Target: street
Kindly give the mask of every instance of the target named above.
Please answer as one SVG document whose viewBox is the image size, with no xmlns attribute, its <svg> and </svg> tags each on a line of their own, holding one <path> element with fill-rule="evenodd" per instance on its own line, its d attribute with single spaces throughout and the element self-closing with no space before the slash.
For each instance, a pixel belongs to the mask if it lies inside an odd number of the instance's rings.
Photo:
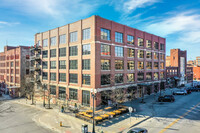
<svg viewBox="0 0 200 133">
<path fill-rule="evenodd" d="M 40 113 L 44 113 L 45 112 L 19 104 L 14 104 L 11 99 L 7 101 L 0 101 L 0 133 L 49 133 L 53 132 L 36 124 L 32 119 L 35 116 Z"/>
<path fill-rule="evenodd" d="M 186 95 L 187 96 L 181 95 L 175 96 L 176 101 L 173 103 L 157 103 L 153 105 L 153 109 L 154 117 L 151 118 L 141 123 L 134 126 L 135 127 L 143 127 L 147 129 L 149 133 L 199 133 L 200 131 L 200 97 L 199 99 L 200 93 L 198 92 L 193 92 L 192 94 Z"/>
</svg>

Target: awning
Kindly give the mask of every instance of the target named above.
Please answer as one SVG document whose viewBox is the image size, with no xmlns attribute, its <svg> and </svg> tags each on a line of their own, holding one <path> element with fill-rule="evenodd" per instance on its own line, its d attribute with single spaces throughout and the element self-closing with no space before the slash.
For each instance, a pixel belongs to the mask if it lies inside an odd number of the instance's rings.
<svg viewBox="0 0 200 133">
<path fill-rule="evenodd" d="M 15 86 L 6 87 L 9 89 L 16 89 L 21 87 Z"/>
</svg>

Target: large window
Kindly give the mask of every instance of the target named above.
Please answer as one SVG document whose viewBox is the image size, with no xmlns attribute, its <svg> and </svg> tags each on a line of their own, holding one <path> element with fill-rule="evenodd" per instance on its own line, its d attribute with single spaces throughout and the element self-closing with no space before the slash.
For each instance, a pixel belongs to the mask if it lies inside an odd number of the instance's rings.
<svg viewBox="0 0 200 133">
<path fill-rule="evenodd" d="M 75 32 L 71 32 L 70 35 L 70 42 L 75 42 L 79 39 L 76 38 L 78 38 L 77 35 L 78 35 L 76 30 Z"/>
<path fill-rule="evenodd" d="M 158 80 L 159 76 L 159 74 L 160 73 L 156 72 L 154 74 L 154 80 Z"/>
<path fill-rule="evenodd" d="M 134 73 L 130 73 L 128 74 L 127 75 L 127 82 L 130 83 L 135 81 L 135 77 Z"/>
<path fill-rule="evenodd" d="M 105 75 L 101 75 L 101 85 L 109 85 L 111 80 L 110 78 L 110 74 L 103 74 Z"/>
<path fill-rule="evenodd" d="M 44 39 L 43 42 L 43 47 L 48 47 L 48 39 Z"/>
<path fill-rule="evenodd" d="M 152 80 L 152 72 L 147 72 L 146 75 L 146 80 Z"/>
<path fill-rule="evenodd" d="M 152 48 L 152 41 L 150 40 L 146 40 L 146 47 L 148 48 Z"/>
<path fill-rule="evenodd" d="M 115 42 L 122 43 L 123 43 L 123 33 L 117 32 L 115 32 Z"/>
<path fill-rule="evenodd" d="M 56 81 L 56 73 L 50 73 L 50 80 L 52 81 Z"/>
<path fill-rule="evenodd" d="M 146 69 L 152 69 L 152 62 L 146 62 Z"/>
<path fill-rule="evenodd" d="M 165 50 L 165 45 L 161 43 L 160 44 L 160 50 Z"/>
<path fill-rule="evenodd" d="M 130 48 L 128 48 L 127 51 L 127 56 L 130 57 L 134 57 L 135 55 L 135 50 Z"/>
<path fill-rule="evenodd" d="M 124 55 L 124 51 L 123 47 L 115 46 L 115 56 L 119 57 L 123 57 Z"/>
<path fill-rule="evenodd" d="M 160 64 L 160 69 L 164 69 L 164 63 L 162 61 Z"/>
<path fill-rule="evenodd" d="M 124 68 L 124 64 L 122 60 L 115 60 L 115 69 L 118 70 L 123 70 Z"/>
<path fill-rule="evenodd" d="M 66 61 L 65 60 L 61 60 L 60 62 L 59 60 L 59 69 L 66 69 Z"/>
<path fill-rule="evenodd" d="M 83 90 L 82 93 L 82 104 L 85 106 L 90 106 L 90 91 L 87 91 Z"/>
<path fill-rule="evenodd" d="M 51 37 L 50 40 L 50 44 L 51 46 L 55 46 L 56 44 L 56 37 Z"/>
<path fill-rule="evenodd" d="M 158 42 L 154 42 L 154 49 L 158 50 L 159 48 L 159 43 Z"/>
<path fill-rule="evenodd" d="M 106 40 L 110 40 L 110 30 L 101 28 L 101 39 Z"/>
<path fill-rule="evenodd" d="M 158 62 L 154 62 L 154 69 L 158 69 Z"/>
<path fill-rule="evenodd" d="M 44 51 L 42 51 L 42 57 L 44 58 L 48 58 L 48 50 Z"/>
<path fill-rule="evenodd" d="M 158 60 L 159 58 L 159 54 L 155 52 L 154 53 L 154 60 Z"/>
<path fill-rule="evenodd" d="M 48 80 L 48 73 L 47 72 L 43 72 L 42 75 L 42 79 L 44 80 Z"/>
<path fill-rule="evenodd" d="M 89 85 L 90 85 L 90 74 L 82 74 L 82 84 Z"/>
<path fill-rule="evenodd" d="M 160 72 L 160 79 L 164 79 L 165 78 L 164 73 L 165 72 Z"/>
<path fill-rule="evenodd" d="M 72 83 L 78 83 L 78 74 L 69 74 L 69 82 Z"/>
<path fill-rule="evenodd" d="M 50 57 L 56 57 L 56 49 L 51 49 L 50 52 Z"/>
<path fill-rule="evenodd" d="M 148 51 L 146 53 L 146 58 L 148 59 L 152 59 L 152 52 Z"/>
<path fill-rule="evenodd" d="M 144 62 L 138 61 L 138 68 L 139 70 L 144 69 Z"/>
<path fill-rule="evenodd" d="M 59 81 L 62 82 L 66 82 L 66 73 L 59 73 Z"/>
<path fill-rule="evenodd" d="M 142 50 L 138 50 L 138 58 L 144 58 L 144 51 Z"/>
<path fill-rule="evenodd" d="M 59 87 L 59 99 L 64 100 L 66 99 L 66 88 L 64 87 Z"/>
<path fill-rule="evenodd" d="M 60 35 L 59 38 L 59 44 L 66 44 L 66 34 L 62 34 L 64 35 Z"/>
<path fill-rule="evenodd" d="M 83 59 L 82 62 L 82 69 L 85 70 L 90 70 L 90 59 Z"/>
<path fill-rule="evenodd" d="M 77 100 L 78 98 L 78 90 L 77 89 L 69 88 L 69 99 Z"/>
<path fill-rule="evenodd" d="M 43 61 L 42 64 L 42 68 L 44 69 L 48 69 L 48 61 Z"/>
<path fill-rule="evenodd" d="M 110 60 L 101 60 L 101 70 L 110 70 Z"/>
<path fill-rule="evenodd" d="M 90 39 L 90 28 L 86 28 L 88 29 L 83 29 L 83 35 L 82 33 L 83 37 L 83 41 L 84 40 Z"/>
<path fill-rule="evenodd" d="M 91 52 L 91 48 L 90 44 L 84 44 L 86 45 L 82 45 L 82 55 L 89 55 Z"/>
<path fill-rule="evenodd" d="M 70 47 L 69 48 L 69 56 L 77 56 L 78 54 L 78 47 L 76 46 L 72 46 Z"/>
<path fill-rule="evenodd" d="M 50 61 L 50 69 L 56 69 L 56 61 Z"/>
<path fill-rule="evenodd" d="M 115 83 L 123 83 L 123 74 L 115 74 Z"/>
<path fill-rule="evenodd" d="M 144 73 L 140 72 L 137 74 L 137 80 L 140 81 L 144 81 Z"/>
<path fill-rule="evenodd" d="M 69 63 L 69 69 L 78 69 L 78 65 L 77 60 L 70 60 Z"/>
<path fill-rule="evenodd" d="M 55 95 L 56 95 L 56 86 L 52 85 L 50 85 L 50 94 Z"/>
<path fill-rule="evenodd" d="M 138 46 L 143 47 L 144 45 L 144 39 L 142 38 L 138 38 Z"/>
<path fill-rule="evenodd" d="M 130 35 L 127 35 L 127 44 L 134 45 L 134 37 Z"/>
<path fill-rule="evenodd" d="M 133 66 L 135 65 L 134 62 L 135 61 L 128 61 L 127 64 L 127 69 L 130 70 L 134 70 L 135 67 Z"/>
<path fill-rule="evenodd" d="M 66 55 L 66 48 L 60 48 L 59 51 L 59 57 L 65 57 Z"/>
<path fill-rule="evenodd" d="M 160 58 L 161 60 L 165 60 L 165 55 L 161 53 L 160 54 Z"/>
<path fill-rule="evenodd" d="M 110 45 L 102 44 L 101 45 L 101 55 L 110 55 Z"/>
</svg>

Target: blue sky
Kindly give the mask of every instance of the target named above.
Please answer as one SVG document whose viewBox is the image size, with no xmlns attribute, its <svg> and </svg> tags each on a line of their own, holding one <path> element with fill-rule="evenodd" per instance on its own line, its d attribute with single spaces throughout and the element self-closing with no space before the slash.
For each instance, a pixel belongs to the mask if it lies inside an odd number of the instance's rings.
<svg viewBox="0 0 200 133">
<path fill-rule="evenodd" d="M 34 44 L 34 37 L 35 33 L 46 31 L 69 23 L 95 15 L 100 15 L 100 16 L 123 24 L 161 36 L 166 38 L 167 50 L 167 54 L 168 56 L 171 48 L 179 48 L 188 52 L 188 60 L 195 59 L 196 56 L 200 56 L 200 0 L 0 0 L 0 51 L 3 51 L 3 46 L 7 44 L 16 46 L 21 45 L 29 46 Z"/>
</svg>

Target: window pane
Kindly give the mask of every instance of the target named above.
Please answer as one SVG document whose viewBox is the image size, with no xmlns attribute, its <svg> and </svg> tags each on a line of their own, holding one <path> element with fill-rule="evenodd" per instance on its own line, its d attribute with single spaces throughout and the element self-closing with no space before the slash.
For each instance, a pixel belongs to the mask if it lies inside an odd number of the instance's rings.
<svg viewBox="0 0 200 133">
<path fill-rule="evenodd" d="M 48 73 L 47 72 L 43 72 L 42 75 L 42 79 L 44 80 L 48 80 Z"/>
<path fill-rule="evenodd" d="M 62 82 L 66 82 L 66 73 L 59 73 L 59 81 Z"/>
<path fill-rule="evenodd" d="M 138 67 L 139 71 L 140 69 L 144 69 L 144 62 L 138 61 Z"/>
<path fill-rule="evenodd" d="M 110 60 L 101 60 L 101 70 L 110 70 Z"/>
<path fill-rule="evenodd" d="M 59 57 L 65 57 L 66 55 L 66 48 L 60 48 L 59 51 Z"/>
<path fill-rule="evenodd" d="M 130 48 L 128 48 L 127 51 L 128 57 L 134 57 L 135 55 L 135 50 Z"/>
<path fill-rule="evenodd" d="M 123 57 L 124 53 L 124 51 L 123 47 L 115 46 L 115 56 L 122 57 Z"/>
<path fill-rule="evenodd" d="M 152 72 L 147 72 L 146 75 L 146 80 L 152 80 Z"/>
<path fill-rule="evenodd" d="M 159 43 L 158 42 L 154 42 L 154 49 L 158 50 L 159 48 Z"/>
<path fill-rule="evenodd" d="M 64 61 L 59 61 L 59 69 L 66 69 L 66 61 L 62 60 Z"/>
<path fill-rule="evenodd" d="M 118 70 L 123 70 L 124 68 L 124 64 L 122 60 L 115 60 L 115 69 Z"/>
<path fill-rule="evenodd" d="M 155 52 L 154 53 L 154 59 L 157 60 L 159 59 L 159 54 Z"/>
<path fill-rule="evenodd" d="M 66 44 L 66 34 L 62 34 L 64 35 L 60 35 L 59 38 L 59 44 Z"/>
<path fill-rule="evenodd" d="M 159 73 L 157 72 L 155 72 L 154 75 L 154 80 L 158 80 Z"/>
<path fill-rule="evenodd" d="M 144 45 L 144 39 L 140 38 L 138 38 L 138 46 L 139 46 L 143 47 Z"/>
<path fill-rule="evenodd" d="M 48 69 L 48 61 L 43 61 L 42 64 L 42 68 L 44 69 Z"/>
<path fill-rule="evenodd" d="M 158 62 L 154 62 L 154 69 L 158 69 Z"/>
<path fill-rule="evenodd" d="M 84 44 L 86 45 L 82 45 L 82 55 L 89 55 L 91 51 L 91 49 L 90 44 Z"/>
<path fill-rule="evenodd" d="M 146 62 L 146 69 L 152 69 L 152 62 Z"/>
<path fill-rule="evenodd" d="M 77 40 L 77 34 L 78 36 L 77 31 L 73 32 L 71 32 L 70 35 L 70 42 L 76 42 Z"/>
<path fill-rule="evenodd" d="M 82 60 L 82 69 L 85 70 L 90 70 L 90 59 L 86 59 Z"/>
<path fill-rule="evenodd" d="M 86 28 L 88 29 L 83 29 L 83 40 L 91 39 L 90 38 L 90 28 Z"/>
<path fill-rule="evenodd" d="M 152 48 L 152 41 L 150 40 L 146 40 L 146 47 L 148 48 Z"/>
<path fill-rule="evenodd" d="M 138 79 L 136 80 L 140 81 L 144 81 L 144 73 L 140 72 L 138 74 Z"/>
<path fill-rule="evenodd" d="M 130 35 L 127 35 L 127 44 L 134 45 L 134 37 Z"/>
<path fill-rule="evenodd" d="M 56 73 L 50 73 L 50 80 L 52 81 L 56 81 Z"/>
<path fill-rule="evenodd" d="M 56 57 L 56 49 L 52 49 L 51 51 L 50 49 L 50 57 Z"/>
<path fill-rule="evenodd" d="M 72 83 L 78 83 L 78 75 L 76 74 L 69 74 L 69 82 Z"/>
<path fill-rule="evenodd" d="M 64 100 L 66 100 L 66 88 L 64 87 L 59 87 L 59 99 Z"/>
<path fill-rule="evenodd" d="M 110 83 L 110 74 L 104 74 L 106 75 L 101 75 L 101 85 L 109 85 Z"/>
<path fill-rule="evenodd" d="M 43 47 L 48 47 L 48 39 L 44 39 L 43 42 Z"/>
<path fill-rule="evenodd" d="M 130 83 L 135 81 L 135 79 L 134 75 L 135 77 L 134 73 L 129 73 L 131 74 L 127 74 L 127 82 Z"/>
<path fill-rule="evenodd" d="M 127 69 L 130 70 L 134 70 L 135 69 L 134 64 L 135 66 L 134 61 L 128 61 L 127 64 Z"/>
<path fill-rule="evenodd" d="M 70 60 L 69 63 L 69 69 L 78 69 L 78 65 L 77 60 Z"/>
<path fill-rule="evenodd" d="M 147 51 L 146 54 L 146 58 L 148 59 L 152 59 L 152 53 L 149 51 Z"/>
<path fill-rule="evenodd" d="M 105 29 L 101 28 L 101 39 L 106 40 L 110 40 L 110 30 Z"/>
<path fill-rule="evenodd" d="M 123 43 L 123 33 L 117 32 L 115 32 L 115 42 L 122 43 Z"/>
<path fill-rule="evenodd" d="M 90 85 L 90 74 L 82 74 L 82 84 Z"/>
<path fill-rule="evenodd" d="M 42 57 L 44 58 L 48 58 L 48 50 L 44 51 L 42 51 Z"/>
<path fill-rule="evenodd" d="M 69 99 L 77 100 L 78 98 L 78 90 L 77 89 L 69 88 Z"/>
<path fill-rule="evenodd" d="M 90 106 L 90 91 L 87 91 L 83 90 L 82 93 L 82 104 L 85 106 Z"/>
<path fill-rule="evenodd" d="M 105 44 L 101 44 L 101 55 L 110 55 L 110 46 Z"/>
<path fill-rule="evenodd" d="M 56 44 L 56 37 L 51 37 L 50 40 L 50 44 L 51 46 L 55 46 Z"/>
<path fill-rule="evenodd" d="M 142 50 L 138 50 L 138 58 L 144 58 L 144 51 Z"/>
<path fill-rule="evenodd" d="M 56 61 L 50 61 L 50 69 L 56 69 Z"/>
<path fill-rule="evenodd" d="M 115 83 L 123 83 L 123 74 L 115 74 Z"/>
<path fill-rule="evenodd" d="M 55 95 L 56 95 L 56 86 L 52 85 L 50 85 L 50 94 Z"/>
<path fill-rule="evenodd" d="M 78 54 L 78 50 L 77 46 L 72 46 L 70 47 L 69 48 L 69 56 L 77 56 Z"/>
</svg>

